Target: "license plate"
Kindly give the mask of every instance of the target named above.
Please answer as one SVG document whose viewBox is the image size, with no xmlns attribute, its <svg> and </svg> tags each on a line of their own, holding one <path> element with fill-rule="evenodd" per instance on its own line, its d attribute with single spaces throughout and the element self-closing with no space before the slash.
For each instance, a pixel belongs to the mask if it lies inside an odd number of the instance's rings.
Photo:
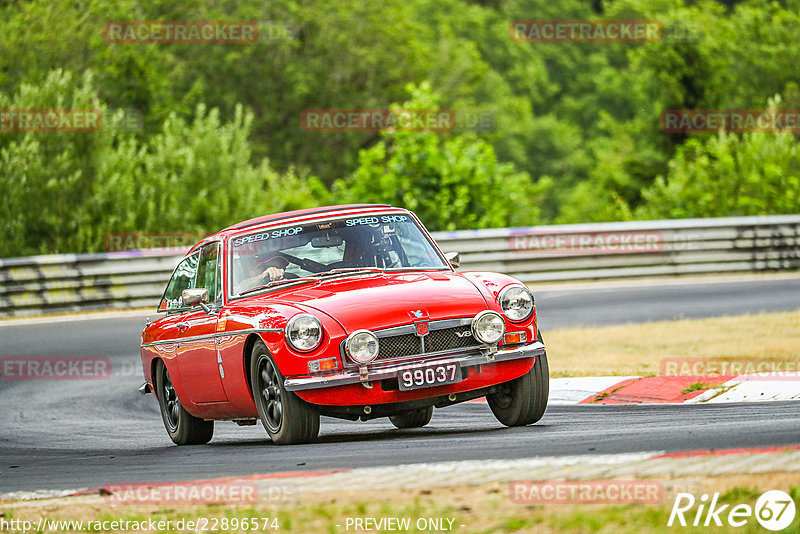
<svg viewBox="0 0 800 534">
<path fill-rule="evenodd" d="M 399 387 L 400 390 L 408 390 L 457 383 L 462 381 L 462 375 L 459 363 L 448 363 L 446 364 L 425 365 L 414 368 L 407 369 L 401 372 L 398 377 Z"/>
</svg>

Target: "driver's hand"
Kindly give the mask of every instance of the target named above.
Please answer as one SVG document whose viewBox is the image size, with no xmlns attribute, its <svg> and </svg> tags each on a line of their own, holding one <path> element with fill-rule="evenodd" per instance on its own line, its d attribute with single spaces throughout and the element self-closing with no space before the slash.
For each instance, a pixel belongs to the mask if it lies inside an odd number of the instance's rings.
<svg viewBox="0 0 800 534">
<path fill-rule="evenodd" d="M 283 277 L 285 270 L 276 267 L 270 266 L 264 271 L 260 277 L 262 281 L 268 279 L 271 281 L 279 280 Z"/>
</svg>

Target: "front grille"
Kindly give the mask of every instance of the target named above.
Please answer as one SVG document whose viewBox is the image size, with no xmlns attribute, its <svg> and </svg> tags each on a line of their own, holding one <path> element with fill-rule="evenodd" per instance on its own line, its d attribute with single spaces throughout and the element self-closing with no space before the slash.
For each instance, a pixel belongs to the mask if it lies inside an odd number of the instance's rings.
<svg viewBox="0 0 800 534">
<path fill-rule="evenodd" d="M 470 347 L 476 345 L 476 341 L 471 332 L 470 327 L 458 327 L 439 330 L 431 330 L 425 339 L 425 346 L 426 352 L 435 352 Z M 462 337 L 458 336 L 457 334 L 469 334 Z"/>
<path fill-rule="evenodd" d="M 477 347 L 478 343 L 472 334 L 469 326 L 458 326 L 449 328 L 431 329 L 424 339 L 424 351 L 422 338 L 414 334 L 403 334 L 379 338 L 379 352 L 377 361 L 390 360 L 424 354 Z M 468 334 L 463 337 L 456 334 Z"/>
<path fill-rule="evenodd" d="M 404 334 L 402 335 L 390 336 L 379 339 L 379 351 L 377 360 L 398 358 L 418 354 L 422 352 L 422 347 L 420 338 L 414 334 Z"/>
</svg>

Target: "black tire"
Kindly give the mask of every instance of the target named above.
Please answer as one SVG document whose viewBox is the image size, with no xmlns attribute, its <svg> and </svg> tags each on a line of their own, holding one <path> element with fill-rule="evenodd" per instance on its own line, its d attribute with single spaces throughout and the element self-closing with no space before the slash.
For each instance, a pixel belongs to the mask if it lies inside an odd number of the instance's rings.
<svg viewBox="0 0 800 534">
<path fill-rule="evenodd" d="M 431 420 L 433 412 L 433 406 L 430 407 L 412 410 L 388 417 L 395 427 L 399 429 L 420 428 L 428 424 Z"/>
<path fill-rule="evenodd" d="M 540 420 L 544 414 L 547 406 L 549 394 L 549 371 L 546 353 L 536 359 L 535 364 L 529 372 L 518 378 L 501 385 L 500 390 L 486 397 L 491 410 L 500 423 L 509 427 L 530 425 Z"/>
<path fill-rule="evenodd" d="M 163 421 L 168 434 L 173 442 L 178 445 L 193 445 L 206 444 L 212 439 L 214 430 L 214 421 L 208 421 L 195 417 L 186 411 L 177 397 L 166 367 L 163 361 L 158 361 L 155 376 L 157 396 Z"/>
<path fill-rule="evenodd" d="M 263 342 L 259 341 L 254 346 L 250 363 L 251 388 L 259 416 L 264 427 L 274 443 L 282 445 L 314 442 L 319 433 L 320 415 L 317 407 L 302 400 L 293 393 L 286 390 L 284 386 L 284 379 Z"/>
</svg>

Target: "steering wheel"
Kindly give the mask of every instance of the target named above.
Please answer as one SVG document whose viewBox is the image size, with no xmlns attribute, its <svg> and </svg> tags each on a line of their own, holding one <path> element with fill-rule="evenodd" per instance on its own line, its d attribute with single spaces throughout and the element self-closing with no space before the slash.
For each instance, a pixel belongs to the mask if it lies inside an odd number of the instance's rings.
<svg viewBox="0 0 800 534">
<path fill-rule="evenodd" d="M 291 263 L 297 265 L 303 269 L 310 272 L 317 273 L 324 272 L 330 269 L 328 266 L 310 259 L 302 259 L 283 252 L 279 252 L 276 254 L 284 258 Z"/>
</svg>

